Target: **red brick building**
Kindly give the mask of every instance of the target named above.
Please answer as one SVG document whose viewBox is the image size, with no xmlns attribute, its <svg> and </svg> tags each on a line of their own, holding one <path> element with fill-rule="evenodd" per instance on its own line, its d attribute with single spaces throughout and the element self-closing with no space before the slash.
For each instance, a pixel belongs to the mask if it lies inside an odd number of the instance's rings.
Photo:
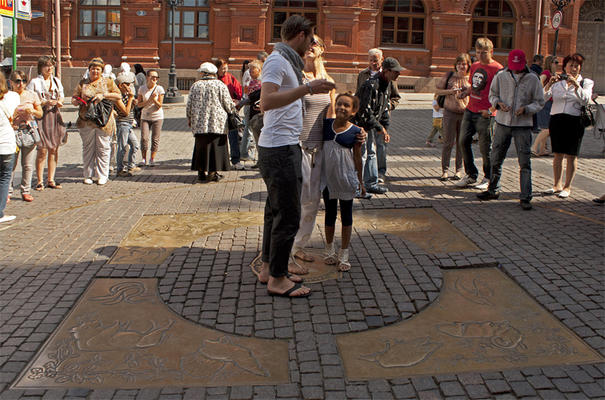
<svg viewBox="0 0 605 400">
<path fill-rule="evenodd" d="M 231 63 L 241 65 L 242 60 L 254 58 L 259 51 L 271 51 L 273 43 L 277 41 L 281 24 L 290 14 L 301 13 L 316 23 L 318 34 L 323 37 L 327 46 L 327 68 L 333 73 L 355 73 L 366 66 L 368 50 L 373 47 L 382 48 L 387 55 L 395 57 L 407 68 L 404 75 L 429 78 L 449 68 L 458 53 L 472 50 L 474 41 L 478 36 L 488 36 L 494 41 L 496 58 L 503 62 L 509 49 L 522 48 L 529 56 L 535 53 L 550 54 L 555 34 L 548 24 L 548 17 L 554 13 L 550 0 L 234 0 L 183 0 L 176 10 L 176 64 L 179 71 L 196 68 L 203 61 L 218 57 L 229 59 Z M 170 8 L 165 0 L 60 0 L 61 18 L 62 67 L 84 67 L 93 56 L 99 56 L 116 67 L 123 61 L 168 69 L 171 59 Z M 559 36 L 558 54 L 563 55 L 575 51 L 578 34 L 588 39 L 582 50 L 593 56 L 594 68 L 604 68 L 603 51 L 597 50 L 604 37 L 603 17 L 605 0 L 577 0 L 565 8 Z M 19 44 L 20 65 L 32 64 L 40 54 L 55 54 L 53 0 L 32 0 L 32 9 L 44 12 L 44 17 L 19 24 Z M 590 20 L 590 24 L 582 24 L 581 15 Z"/>
</svg>

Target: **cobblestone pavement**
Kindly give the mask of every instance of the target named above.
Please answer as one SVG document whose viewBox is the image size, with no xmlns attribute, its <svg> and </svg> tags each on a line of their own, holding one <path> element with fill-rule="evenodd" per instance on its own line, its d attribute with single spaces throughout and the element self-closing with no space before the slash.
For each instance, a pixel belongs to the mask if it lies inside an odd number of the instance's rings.
<svg viewBox="0 0 605 400">
<path fill-rule="evenodd" d="M 431 124 L 430 106 L 425 103 L 400 108 L 394 112 L 389 150 L 388 194 L 354 204 L 357 209 L 432 207 L 478 246 L 477 252 L 431 254 L 405 241 L 363 229 L 354 230 L 351 251 L 352 270 L 340 279 L 311 285 L 314 291 L 310 299 L 271 299 L 247 267 L 260 249 L 261 227 L 242 227 L 210 235 L 177 250 L 162 265 L 108 265 L 109 258 L 142 215 L 263 210 L 265 195 L 263 183 L 255 170 L 228 172 L 220 183 L 195 184 L 195 173 L 188 169 L 194 141 L 187 127 L 182 106 L 167 107 L 158 165 L 130 178 L 113 178 L 106 187 L 82 185 L 80 138 L 75 132 L 61 151 L 57 178 L 65 188 L 34 193 L 34 203 L 24 203 L 16 196 L 6 209 L 18 219 L 0 230 L 0 399 L 34 398 L 55 399 L 271 399 L 418 398 L 423 399 L 534 398 L 557 399 L 605 398 L 604 365 L 566 365 L 492 372 L 365 381 L 347 381 L 336 345 L 335 334 L 381 327 L 415 315 L 436 298 L 442 283 L 440 268 L 495 263 L 553 315 L 603 355 L 604 341 L 603 277 L 605 209 L 589 201 L 605 192 L 605 162 L 602 155 L 603 140 L 586 133 L 572 196 L 566 200 L 539 195 L 552 184 L 552 158 L 533 159 L 534 210 L 525 213 L 517 204 L 519 175 L 513 148 L 503 169 L 503 196 L 499 201 L 479 202 L 474 189 L 455 189 L 450 182 L 440 182 L 440 148 L 423 147 Z M 95 277 L 158 277 L 161 297 L 168 306 L 188 320 L 227 332 L 257 337 L 288 339 L 290 384 L 274 386 L 254 386 L 125 390 L 13 390 L 9 387 L 64 318 Z M 319 247 L 321 228 L 312 243 Z M 75 119 L 75 112 L 68 111 L 65 119 Z"/>
</svg>

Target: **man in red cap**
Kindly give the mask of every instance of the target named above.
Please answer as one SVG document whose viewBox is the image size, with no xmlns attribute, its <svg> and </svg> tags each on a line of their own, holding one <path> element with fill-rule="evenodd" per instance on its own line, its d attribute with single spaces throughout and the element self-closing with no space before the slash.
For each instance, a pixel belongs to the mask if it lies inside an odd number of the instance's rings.
<svg viewBox="0 0 605 400">
<path fill-rule="evenodd" d="M 495 134 L 492 142 L 491 159 L 491 174 L 487 191 L 478 194 L 477 197 L 482 200 L 488 200 L 497 199 L 500 194 L 500 180 L 503 162 L 512 140 L 514 138 L 520 169 L 520 183 L 521 187 L 520 204 L 523 210 L 530 210 L 532 207 L 530 202 L 532 197 L 531 166 L 531 144 L 532 140 L 531 131 L 533 123 L 532 116 L 543 108 L 545 102 L 542 86 L 538 77 L 529 70 L 526 64 L 526 56 L 522 50 L 516 49 L 510 52 L 508 56 L 508 67 L 499 72 L 493 79 L 489 94 L 489 101 L 497 109 Z"/>
</svg>

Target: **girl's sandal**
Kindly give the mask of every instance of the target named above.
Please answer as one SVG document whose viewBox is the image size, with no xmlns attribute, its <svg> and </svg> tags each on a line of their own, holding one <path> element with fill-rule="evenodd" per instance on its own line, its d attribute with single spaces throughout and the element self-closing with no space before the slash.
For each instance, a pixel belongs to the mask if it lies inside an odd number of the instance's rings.
<svg viewBox="0 0 605 400">
<path fill-rule="evenodd" d="M 54 189 L 62 189 L 62 188 L 61 184 L 54 181 L 48 181 L 47 184 L 48 187 Z"/>
<path fill-rule="evenodd" d="M 349 271 L 351 268 L 351 264 L 347 261 L 340 261 L 338 265 L 338 267 L 339 271 L 344 272 Z"/>
<path fill-rule="evenodd" d="M 341 249 L 339 250 L 338 259 L 338 267 L 339 271 L 344 272 L 350 270 L 351 266 L 350 262 L 349 261 L 349 250 L 348 248 L 346 249 Z"/>
<path fill-rule="evenodd" d="M 46 188 L 45 187 L 42 183 L 38 183 L 35 188 L 36 191 L 42 191 Z"/>
<path fill-rule="evenodd" d="M 294 253 L 294 257 L 305 262 L 312 262 L 314 261 L 314 257 L 311 256 L 305 252 L 301 249 L 299 249 Z"/>
</svg>

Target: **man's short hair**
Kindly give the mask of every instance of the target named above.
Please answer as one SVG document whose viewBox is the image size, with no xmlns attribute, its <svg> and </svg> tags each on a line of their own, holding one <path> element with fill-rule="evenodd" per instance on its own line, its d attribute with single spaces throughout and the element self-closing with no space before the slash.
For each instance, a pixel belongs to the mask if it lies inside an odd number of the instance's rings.
<svg viewBox="0 0 605 400">
<path fill-rule="evenodd" d="M 544 61 L 544 56 L 540 54 L 535 54 L 533 58 L 533 63 L 540 64 Z"/>
<path fill-rule="evenodd" d="M 475 47 L 480 49 L 487 50 L 493 50 L 494 46 L 493 47 L 493 42 L 489 39 L 485 37 L 481 37 L 477 39 L 475 43 Z"/>
<path fill-rule="evenodd" d="M 291 40 L 297 36 L 300 32 L 304 32 L 305 36 L 310 36 L 313 32 L 313 27 L 312 22 L 300 15 L 295 15 L 290 16 L 283 24 L 280 33 L 282 41 L 287 41 Z"/>
<path fill-rule="evenodd" d="M 378 55 L 380 57 L 384 56 L 383 55 L 383 53 L 381 49 L 375 48 L 373 48 L 369 50 L 368 53 L 369 56 Z"/>
<path fill-rule="evenodd" d="M 257 59 L 263 61 L 267 58 L 269 54 L 266 51 L 262 51 L 257 54 Z"/>
</svg>

